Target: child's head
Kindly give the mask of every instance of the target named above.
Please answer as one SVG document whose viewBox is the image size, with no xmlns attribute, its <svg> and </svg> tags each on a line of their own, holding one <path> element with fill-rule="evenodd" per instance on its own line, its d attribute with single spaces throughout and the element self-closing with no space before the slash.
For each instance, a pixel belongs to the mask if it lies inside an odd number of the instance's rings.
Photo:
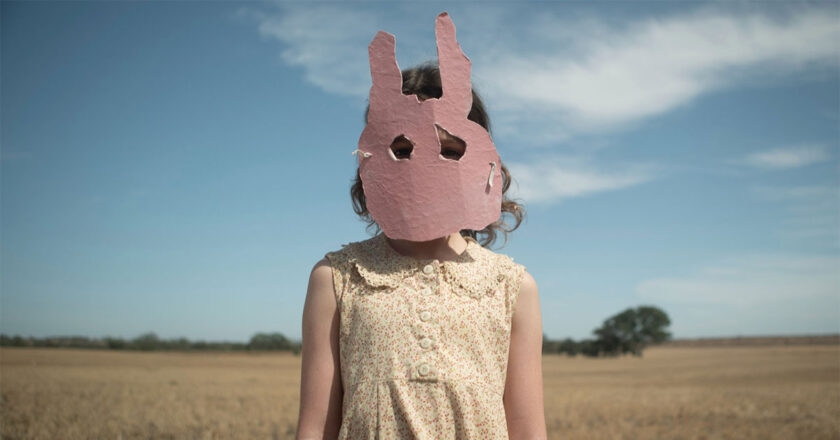
<svg viewBox="0 0 840 440">
<path fill-rule="evenodd" d="M 477 239 L 484 247 L 492 244 L 496 239 L 499 232 L 503 232 L 506 242 L 508 233 L 513 231 L 521 224 L 525 213 L 523 207 L 516 202 L 508 199 L 505 195 L 510 185 L 511 175 L 503 163 L 501 165 L 503 199 L 501 207 L 502 215 L 498 220 L 479 231 L 466 229 L 460 231 L 461 235 L 468 236 Z M 440 98 L 443 92 L 439 67 L 434 63 L 428 63 L 402 71 L 402 94 L 407 95 L 417 95 L 418 99 Z M 379 233 L 379 227 L 368 211 L 360 173 L 358 169 L 355 180 L 351 188 L 351 197 L 354 211 L 371 227 L 375 227 Z M 472 93 L 472 106 L 468 115 L 468 119 L 480 125 L 490 133 L 490 124 L 489 117 L 479 96 L 473 88 Z M 445 138 L 448 134 L 444 131 L 439 133 L 441 146 L 453 140 Z M 514 218 L 515 224 L 509 225 L 504 220 L 505 212 Z M 397 142 L 391 147 L 395 155 L 399 155 Z M 457 154 L 457 145 L 453 145 L 453 154 Z M 368 120 L 368 109 L 365 113 L 364 121 Z"/>
</svg>

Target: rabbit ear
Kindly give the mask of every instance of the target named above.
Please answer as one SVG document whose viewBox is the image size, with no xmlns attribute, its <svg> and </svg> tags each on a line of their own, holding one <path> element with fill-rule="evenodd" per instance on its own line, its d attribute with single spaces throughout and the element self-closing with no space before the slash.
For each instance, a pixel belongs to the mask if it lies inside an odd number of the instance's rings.
<svg viewBox="0 0 840 440">
<path fill-rule="evenodd" d="M 374 108 L 382 103 L 392 102 L 394 96 L 400 96 L 402 92 L 402 75 L 395 57 L 395 39 L 393 35 L 380 30 L 369 45 L 369 59 L 372 82 L 370 93 L 370 113 L 383 109 Z"/>
<path fill-rule="evenodd" d="M 436 18 L 436 37 L 438 56 L 443 94 L 440 100 L 453 107 L 464 115 L 468 115 L 472 105 L 472 95 L 470 79 L 471 63 L 469 59 L 463 52 L 456 39 L 455 28 L 447 12 L 443 12 Z"/>
</svg>

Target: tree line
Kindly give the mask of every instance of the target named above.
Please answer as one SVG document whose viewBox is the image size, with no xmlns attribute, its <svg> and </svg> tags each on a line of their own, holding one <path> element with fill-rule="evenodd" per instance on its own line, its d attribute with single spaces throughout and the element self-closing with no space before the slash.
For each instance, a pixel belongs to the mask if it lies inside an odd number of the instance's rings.
<svg viewBox="0 0 840 440">
<path fill-rule="evenodd" d="M 644 347 L 671 339 L 671 334 L 665 329 L 671 324 L 666 312 L 653 306 L 641 306 L 636 308 L 629 308 L 607 319 L 600 327 L 593 330 L 594 338 L 578 341 L 568 338 L 561 340 L 551 340 L 543 333 L 542 353 L 557 353 L 572 356 L 583 355 L 593 357 L 629 354 L 641 357 Z M 297 355 L 301 353 L 301 341 L 291 340 L 281 333 L 255 333 L 247 343 L 235 342 L 223 342 L 191 341 L 185 338 L 167 339 L 160 338 L 153 332 L 149 332 L 132 339 L 110 337 L 100 338 L 90 338 L 82 336 L 47 337 L 43 338 L 23 337 L 19 335 L 10 336 L 0 333 L 0 346 L 78 348 L 151 351 L 160 350 L 203 350 L 236 351 L 261 350 L 290 351 Z"/>
<path fill-rule="evenodd" d="M 247 343 L 237 342 L 225 342 L 191 341 L 186 338 L 161 339 L 153 332 L 149 332 L 132 339 L 126 339 L 113 337 L 95 338 L 90 338 L 82 336 L 65 336 L 38 338 L 17 335 L 11 336 L 0 334 L 0 346 L 29 347 L 78 348 L 151 351 L 160 350 L 207 350 L 230 351 L 266 350 L 291 351 L 295 354 L 300 354 L 300 341 L 291 340 L 281 333 L 255 333 Z"/>
<path fill-rule="evenodd" d="M 568 338 L 561 340 L 551 340 L 543 333 L 543 353 L 556 353 L 571 356 L 583 355 L 591 357 L 608 357 L 629 354 L 641 357 L 643 351 L 647 346 L 660 343 L 670 339 L 672 335 L 666 330 L 671 321 L 665 312 L 655 306 L 640 306 L 636 308 L 629 308 L 606 319 L 600 327 L 592 331 L 594 338 L 578 341 Z"/>
</svg>

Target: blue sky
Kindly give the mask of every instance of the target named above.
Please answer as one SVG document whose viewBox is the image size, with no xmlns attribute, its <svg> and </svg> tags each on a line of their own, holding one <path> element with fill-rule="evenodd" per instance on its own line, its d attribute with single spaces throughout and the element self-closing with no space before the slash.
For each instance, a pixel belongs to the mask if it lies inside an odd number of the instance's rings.
<svg viewBox="0 0 840 440">
<path fill-rule="evenodd" d="M 0 332 L 35 336 L 70 335 L 133 337 L 150 330 L 162 337 L 244 341 L 257 331 L 278 331 L 298 339 L 309 271 L 325 252 L 369 236 L 352 211 L 348 193 L 370 80 L 366 46 L 379 29 L 395 34 L 401 68 L 435 58 L 434 18 L 443 9 L 451 13 L 463 49 L 473 62 L 473 84 L 488 105 L 496 147 L 516 180 L 510 194 L 524 201 L 529 216 L 501 251 L 527 267 L 539 284 L 545 334 L 552 338 L 585 337 L 607 317 L 630 306 L 653 303 L 669 313 L 676 337 L 840 332 L 840 8 L 837 3 L 729 2 L 383 3 L 129 2 L 2 2 L 2 234 Z"/>
</svg>

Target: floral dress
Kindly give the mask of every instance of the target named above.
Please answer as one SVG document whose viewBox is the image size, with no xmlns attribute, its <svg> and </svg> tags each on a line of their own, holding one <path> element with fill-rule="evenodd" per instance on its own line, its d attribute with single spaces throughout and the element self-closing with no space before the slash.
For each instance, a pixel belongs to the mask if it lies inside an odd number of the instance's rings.
<svg viewBox="0 0 840 440">
<path fill-rule="evenodd" d="M 468 236 L 466 250 L 453 260 L 417 259 L 399 254 L 380 233 L 372 238 L 344 245 L 340 250 L 325 254 L 331 264 L 340 318 L 340 359 L 344 398 L 339 439 L 441 438 L 452 439 L 508 439 L 503 398 L 507 368 L 512 317 L 525 267 L 506 256 L 487 249 Z"/>
</svg>

